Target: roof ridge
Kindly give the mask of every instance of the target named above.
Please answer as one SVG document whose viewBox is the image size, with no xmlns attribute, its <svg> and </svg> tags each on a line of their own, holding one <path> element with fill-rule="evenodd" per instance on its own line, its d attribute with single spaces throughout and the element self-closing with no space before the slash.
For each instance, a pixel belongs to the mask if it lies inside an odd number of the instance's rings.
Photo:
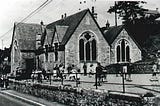
<svg viewBox="0 0 160 106">
<path fill-rule="evenodd" d="M 15 22 L 14 21 L 15 25 L 21 24 L 30 25 L 41 25 L 36 23 L 31 23 L 19 22 Z"/>
<path fill-rule="evenodd" d="M 89 8 L 87 9 L 85 9 L 81 11 L 70 15 L 65 18 L 57 20 L 53 22 L 46 25 L 46 26 L 50 26 L 50 25 L 55 23 L 58 22 L 63 21 L 69 18 L 81 13 L 89 10 Z"/>
</svg>

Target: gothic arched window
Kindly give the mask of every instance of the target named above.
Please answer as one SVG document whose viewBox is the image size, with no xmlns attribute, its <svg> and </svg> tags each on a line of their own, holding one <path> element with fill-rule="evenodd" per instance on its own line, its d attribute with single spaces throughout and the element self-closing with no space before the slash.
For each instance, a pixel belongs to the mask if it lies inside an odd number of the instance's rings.
<svg viewBox="0 0 160 106">
<path fill-rule="evenodd" d="M 92 40 L 92 60 L 96 60 L 96 40 L 94 40 L 96 39 Z"/>
<path fill-rule="evenodd" d="M 121 52 L 122 57 L 122 61 L 125 61 L 125 43 L 124 38 L 121 43 L 121 47 L 122 53 Z"/>
<path fill-rule="evenodd" d="M 117 46 L 117 62 L 120 62 L 120 46 Z"/>
<path fill-rule="evenodd" d="M 84 60 L 84 40 L 82 39 L 79 40 L 79 46 L 80 54 L 79 57 L 80 55 L 80 60 Z"/>
<path fill-rule="evenodd" d="M 96 60 L 96 50 L 97 52 L 96 47 L 96 41 L 95 37 L 92 33 L 88 32 L 83 33 L 80 37 L 79 44 L 79 57 L 81 61 L 91 61 Z"/>
<path fill-rule="evenodd" d="M 130 58 L 130 49 L 129 42 L 127 40 L 123 39 L 121 39 L 118 43 L 118 44 L 116 48 L 116 50 L 117 62 L 129 62 Z"/>
<path fill-rule="evenodd" d="M 126 61 L 129 62 L 130 60 L 130 49 L 128 45 L 126 48 Z"/>
<path fill-rule="evenodd" d="M 87 42 L 86 45 L 85 49 L 86 47 L 86 60 L 90 60 L 90 42 Z"/>
</svg>

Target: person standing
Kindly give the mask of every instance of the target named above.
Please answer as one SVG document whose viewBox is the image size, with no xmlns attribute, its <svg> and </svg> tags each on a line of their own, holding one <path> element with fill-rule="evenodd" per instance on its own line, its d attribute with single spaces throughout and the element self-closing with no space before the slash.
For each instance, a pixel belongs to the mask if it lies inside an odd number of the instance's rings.
<svg viewBox="0 0 160 106">
<path fill-rule="evenodd" d="M 127 74 L 128 73 L 127 69 L 127 65 L 123 66 L 124 79 L 126 80 Z"/>
<path fill-rule="evenodd" d="M 56 69 L 56 77 L 58 78 L 60 73 L 59 68 L 57 63 L 54 69 L 55 71 Z"/>
<path fill-rule="evenodd" d="M 97 86 L 101 86 L 100 82 L 101 80 L 102 71 L 103 69 L 100 63 L 98 61 L 96 69 L 96 80 L 95 85 Z M 97 80 L 98 78 L 98 82 Z"/>
<path fill-rule="evenodd" d="M 155 76 L 156 78 L 157 69 L 157 65 L 158 64 L 154 63 L 152 68 L 153 72 L 152 76 Z"/>
<path fill-rule="evenodd" d="M 91 64 L 89 68 L 89 76 L 90 78 L 93 73 L 93 64 Z"/>
</svg>

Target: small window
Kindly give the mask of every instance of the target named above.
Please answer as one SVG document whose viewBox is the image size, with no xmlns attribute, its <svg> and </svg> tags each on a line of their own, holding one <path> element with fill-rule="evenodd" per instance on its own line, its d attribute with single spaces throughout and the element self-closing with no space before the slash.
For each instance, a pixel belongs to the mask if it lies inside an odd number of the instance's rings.
<svg viewBox="0 0 160 106">
<path fill-rule="evenodd" d="M 90 43 L 88 41 L 86 44 L 86 60 L 90 60 Z"/>
<path fill-rule="evenodd" d="M 117 62 L 120 62 L 120 46 L 117 46 Z"/>
<path fill-rule="evenodd" d="M 122 52 L 121 56 L 122 54 L 122 61 L 125 61 L 125 40 L 123 39 L 121 43 L 121 48 Z"/>
<path fill-rule="evenodd" d="M 130 60 L 130 51 L 129 53 L 130 49 L 128 45 L 126 48 L 126 61 L 129 62 Z"/>
<path fill-rule="evenodd" d="M 82 39 L 80 39 L 79 44 L 80 56 L 80 60 L 84 60 L 84 40 Z"/>
<path fill-rule="evenodd" d="M 96 60 L 96 40 L 92 40 L 92 60 Z"/>
</svg>

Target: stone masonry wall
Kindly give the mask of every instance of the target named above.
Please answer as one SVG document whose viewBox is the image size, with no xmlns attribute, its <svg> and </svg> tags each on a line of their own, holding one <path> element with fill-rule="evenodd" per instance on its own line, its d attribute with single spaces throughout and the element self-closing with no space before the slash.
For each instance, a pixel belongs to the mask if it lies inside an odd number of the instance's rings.
<svg viewBox="0 0 160 106">
<path fill-rule="evenodd" d="M 48 61 L 46 61 L 46 59 L 45 54 L 41 54 L 39 57 L 40 61 L 40 67 L 46 70 L 46 71 L 51 70 L 49 71 L 53 71 L 53 69 L 56 65 L 56 64 L 60 65 L 58 64 L 64 64 L 64 51 L 59 51 L 58 54 L 58 59 L 59 60 L 55 61 L 55 53 L 53 52 L 48 52 Z"/>
</svg>

